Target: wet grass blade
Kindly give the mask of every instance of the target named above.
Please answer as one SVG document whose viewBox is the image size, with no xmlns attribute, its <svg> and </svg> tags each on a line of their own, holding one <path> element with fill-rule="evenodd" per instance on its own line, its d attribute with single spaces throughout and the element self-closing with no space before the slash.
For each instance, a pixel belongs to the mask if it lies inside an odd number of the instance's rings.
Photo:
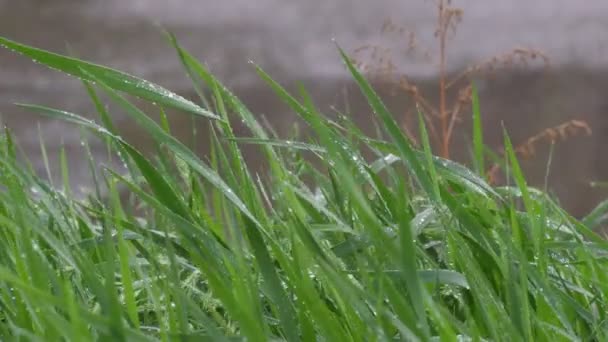
<svg viewBox="0 0 608 342">
<path fill-rule="evenodd" d="M 434 191 L 432 182 L 425 170 L 413 146 L 406 136 L 402 132 L 395 120 L 377 94 L 361 74 L 354 66 L 349 58 L 341 48 L 340 53 L 345 64 L 359 86 L 362 92 L 366 97 L 370 106 L 373 110 L 375 114 L 379 116 L 384 124 L 384 128 L 395 143 L 404 161 L 412 172 L 424 191 L 435 201 L 440 201 Z"/>
<path fill-rule="evenodd" d="M 480 106 L 479 101 L 477 88 L 474 82 L 472 85 L 472 96 L 471 94 L 473 117 L 473 135 L 474 159 L 477 172 L 482 176 L 485 172 L 485 165 L 483 131 Z"/>
<path fill-rule="evenodd" d="M 544 270 L 546 265 L 545 254 L 541 252 L 542 251 L 545 233 L 545 225 L 540 223 L 540 210 L 538 202 L 534 201 L 531 196 L 529 189 L 511 142 L 505 130 L 504 134 L 505 148 L 514 179 L 521 192 L 524 205 L 531 223 L 531 232 L 530 236 L 532 240 L 533 253 L 539 257 L 538 261 Z"/>
<path fill-rule="evenodd" d="M 84 70 L 95 74 L 97 79 L 104 82 L 111 88 L 155 103 L 182 110 L 211 119 L 219 119 L 218 116 L 204 109 L 192 102 L 156 84 L 116 70 L 70 57 L 24 45 L 8 39 L 0 37 L 0 45 L 26 56 L 36 62 L 84 80 L 95 81 Z"/>
<path fill-rule="evenodd" d="M 602 226 L 608 219 L 608 200 L 605 200 L 600 203 L 590 212 L 581 220 L 582 224 L 586 226 L 590 229 L 593 230 L 597 228 Z"/>
</svg>

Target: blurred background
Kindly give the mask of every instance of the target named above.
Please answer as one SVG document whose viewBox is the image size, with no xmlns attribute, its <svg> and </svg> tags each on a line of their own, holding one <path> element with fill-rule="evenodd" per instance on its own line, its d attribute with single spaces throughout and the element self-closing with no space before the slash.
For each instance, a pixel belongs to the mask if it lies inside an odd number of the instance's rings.
<svg viewBox="0 0 608 342">
<path fill-rule="evenodd" d="M 382 33 L 382 26 L 389 20 L 416 33 L 418 47 L 435 47 L 436 2 L 427 0 L 226 0 L 103 0 L 0 0 L 0 35 L 27 44 L 61 53 L 69 52 L 81 58 L 118 69 L 148 79 L 189 98 L 194 98 L 194 93 L 173 51 L 165 41 L 159 26 L 175 33 L 182 44 L 201 60 L 257 114 L 262 115 L 281 133 L 289 130 L 295 118 L 255 75 L 248 61 L 254 61 L 279 81 L 289 86 L 298 81 L 304 82 L 321 108 L 343 107 L 346 102 L 359 123 L 370 115 L 341 63 L 333 39 L 348 52 L 370 43 L 391 48 L 393 63 L 426 91 L 431 99 L 436 99 L 437 63 L 420 54 L 399 53 L 409 46 L 409 31 L 401 35 Z M 507 128 L 515 145 L 544 129 L 572 119 L 585 120 L 593 130 L 593 135 L 576 137 L 555 146 L 549 177 L 550 188 L 574 215 L 583 215 L 608 193 L 602 189 L 589 186 L 591 181 L 608 181 L 608 156 L 604 151 L 608 137 L 608 2 L 603 0 L 520 0 L 498 1 L 453 0 L 451 4 L 463 9 L 462 21 L 448 44 L 448 71 L 456 73 L 466 67 L 516 48 L 536 48 L 550 58 L 550 69 L 540 61 L 525 67 L 506 68 L 478 81 L 487 142 L 498 149 L 501 145 L 501 122 Z M 89 101 L 79 82 L 33 63 L 26 58 L 3 49 L 0 53 L 0 113 L 2 122 L 12 129 L 21 147 L 41 175 L 45 174 L 39 139 L 41 134 L 47 145 L 54 178 L 59 178 L 56 164 L 60 144 L 64 144 L 70 158 L 71 178 L 76 190 L 86 188 L 90 181 L 82 151 L 80 130 L 14 107 L 13 102 L 41 104 L 90 116 L 94 115 Z M 542 186 L 546 176 L 548 149 L 538 149 L 536 158 L 522 162 L 532 184 Z M 117 123 L 129 140 L 145 149 L 146 137 L 116 111 Z M 397 114 L 412 104 L 405 94 L 393 94 L 387 86 L 379 85 L 380 91 Z M 181 113 L 172 113 L 173 130 L 179 136 L 188 137 L 192 130 L 190 117 Z M 467 139 L 456 140 L 455 155 L 467 158 Z M 106 151 L 99 141 L 91 141 L 92 151 L 103 163 Z"/>
</svg>

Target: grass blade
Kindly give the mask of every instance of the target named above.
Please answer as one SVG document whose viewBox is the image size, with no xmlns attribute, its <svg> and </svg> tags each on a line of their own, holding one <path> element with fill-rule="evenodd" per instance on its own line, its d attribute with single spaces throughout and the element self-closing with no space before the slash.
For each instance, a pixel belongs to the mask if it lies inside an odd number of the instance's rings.
<svg viewBox="0 0 608 342">
<path fill-rule="evenodd" d="M 211 119 L 219 119 L 218 116 L 204 109 L 192 102 L 156 84 L 116 70 L 70 57 L 65 56 L 25 45 L 16 42 L 2 37 L 0 37 L 0 45 L 30 58 L 34 61 L 84 80 L 95 81 L 90 77 L 90 73 L 94 74 L 98 80 L 102 81 L 112 88 L 146 100 L 185 111 L 193 114 L 202 116 Z M 82 71 L 87 70 L 89 74 Z"/>
</svg>

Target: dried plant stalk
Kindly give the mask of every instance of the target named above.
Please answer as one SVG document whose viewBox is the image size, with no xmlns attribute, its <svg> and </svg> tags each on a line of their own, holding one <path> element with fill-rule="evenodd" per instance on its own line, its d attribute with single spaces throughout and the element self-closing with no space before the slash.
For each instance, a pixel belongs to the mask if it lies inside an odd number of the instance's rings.
<svg viewBox="0 0 608 342">
<path fill-rule="evenodd" d="M 365 53 L 370 61 L 366 63 L 362 57 L 356 57 L 354 62 L 373 80 L 393 85 L 392 92 L 400 92 L 408 95 L 414 102 L 416 108 L 421 110 L 433 143 L 439 148 L 438 154 L 445 158 L 450 158 L 450 146 L 455 130 L 456 124 L 460 122 L 464 111 L 468 109 L 471 102 L 471 87 L 469 82 L 456 89 L 451 89 L 459 84 L 474 77 L 491 75 L 499 68 L 512 68 L 518 65 L 525 67 L 529 65 L 529 61 L 540 60 L 548 69 L 549 65 L 549 59 L 542 51 L 528 48 L 518 48 L 468 67 L 460 73 L 450 78 L 447 71 L 447 48 L 450 37 L 456 33 L 456 28 L 462 20 L 464 13 L 462 9 L 453 6 L 451 0 L 438 0 L 436 4 L 437 12 L 437 26 L 434 34 L 438 47 L 438 103 L 433 103 L 406 74 L 400 73 L 397 66 L 393 61 L 391 49 L 369 44 L 360 47 L 355 50 L 355 56 L 361 55 Z M 381 34 L 396 34 L 405 40 L 405 48 L 403 52 L 407 57 L 415 56 L 419 51 L 426 61 L 432 61 L 430 50 L 422 46 L 415 32 L 395 24 L 390 20 L 386 20 L 382 27 Z M 412 117 L 417 120 L 417 111 L 408 110 L 403 114 L 402 125 L 405 134 L 415 142 L 414 128 L 409 126 L 415 122 Z M 448 103 L 449 93 L 458 94 L 453 103 Z"/>
<path fill-rule="evenodd" d="M 542 51 L 530 48 L 517 48 L 470 66 L 450 79 L 447 72 L 447 46 L 451 34 L 455 34 L 457 26 L 461 21 L 464 14 L 462 9 L 454 7 L 451 0 L 436 0 L 437 26 L 434 34 L 438 47 L 438 102 L 434 104 L 406 74 L 399 72 L 398 67 L 393 61 L 391 49 L 369 44 L 355 49 L 355 56 L 367 54 L 368 63 L 363 57 L 356 57 L 355 62 L 372 80 L 392 85 L 392 92 L 406 94 L 413 100 L 415 108 L 404 111 L 401 127 L 415 145 L 417 141 L 415 133 L 418 117 L 417 112 L 421 112 L 434 146 L 439 148 L 438 154 L 445 158 L 450 158 L 450 145 L 458 124 L 462 118 L 462 114 L 469 108 L 472 98 L 472 90 L 470 82 L 473 77 L 489 77 L 501 69 L 511 69 L 518 66 L 528 67 L 531 61 L 539 61 L 546 69 L 550 69 L 550 60 Z M 538 145 L 543 142 L 555 143 L 584 133 L 591 134 L 591 129 L 586 122 L 579 120 L 571 120 L 554 127 L 548 128 L 529 138 L 515 149 L 518 156 L 527 159 L 534 157 Z M 382 26 L 381 34 L 395 34 L 405 39 L 405 47 L 402 52 L 408 57 L 414 56 L 419 52 L 428 63 L 433 59 L 429 49 L 422 46 L 415 32 L 400 26 L 387 19 Z M 487 172 L 488 179 L 494 184 L 499 167 L 496 163 Z M 449 94 L 457 94 L 453 103 L 448 103 Z"/>
<path fill-rule="evenodd" d="M 570 120 L 554 127 L 546 128 L 528 139 L 514 149 L 517 156 L 523 159 L 528 159 L 533 158 L 536 154 L 537 147 L 542 143 L 554 144 L 560 142 L 564 142 L 571 138 L 582 135 L 592 135 L 592 130 L 586 121 L 579 120 Z M 498 183 L 498 172 L 501 168 L 496 162 L 489 170 L 487 173 L 487 178 L 490 184 L 494 184 Z M 500 154 L 504 155 L 504 149 L 501 149 Z"/>
</svg>

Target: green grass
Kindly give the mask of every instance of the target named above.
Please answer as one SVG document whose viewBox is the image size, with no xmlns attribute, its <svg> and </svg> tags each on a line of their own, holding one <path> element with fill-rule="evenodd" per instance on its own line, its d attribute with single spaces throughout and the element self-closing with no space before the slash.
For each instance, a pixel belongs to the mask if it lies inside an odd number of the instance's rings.
<svg viewBox="0 0 608 342">
<path fill-rule="evenodd" d="M 201 99 L 196 104 L 150 82 L 107 68 L 0 39 L 1 44 L 40 63 L 82 79 L 102 123 L 68 112 L 39 105 L 21 105 L 35 112 L 74 124 L 97 135 L 127 165 L 127 173 L 91 168 L 94 190 L 87 200 L 77 200 L 68 187 L 56 189 L 19 162 L 11 134 L 7 129 L 0 137 L 0 340 L 44 341 L 201 341 L 205 340 L 370 341 L 398 340 L 415 341 L 599 341 L 607 339 L 608 245 L 593 231 L 603 224 L 608 206 L 604 202 L 581 222 L 570 216 L 541 191 L 528 187 L 507 136 L 505 166 L 514 186 L 490 187 L 479 174 L 457 163 L 433 156 L 423 124 L 419 129 L 424 145 L 420 151 L 411 144 L 371 86 L 341 51 L 346 66 L 366 98 L 383 135 L 368 137 L 350 121 L 336 122 L 321 114 L 303 88 L 299 94 L 290 94 L 261 69 L 256 68 L 261 78 L 305 122 L 312 134 L 304 141 L 282 140 L 263 127 L 252 113 L 199 62 L 168 37 Z M 172 135 L 163 106 L 210 121 L 210 131 L 196 135 L 210 146 L 210 154 L 204 159 Z M 147 156 L 120 137 L 100 98 L 101 94 L 117 105 L 154 140 L 156 153 Z M 478 100 L 474 97 L 474 169 L 483 170 L 485 156 Z M 253 175 L 241 152 L 242 144 L 256 144 L 268 172 Z M 133 95 L 155 103 L 161 114 L 160 124 L 129 101 L 125 95 Z M 230 123 L 243 121 L 252 135 L 236 137 Z M 117 193 L 120 186 L 132 191 L 136 203 L 125 203 Z M 65 155 L 60 162 L 64 182 L 70 179 Z M 89 153 L 89 165 L 97 164 Z"/>
</svg>

